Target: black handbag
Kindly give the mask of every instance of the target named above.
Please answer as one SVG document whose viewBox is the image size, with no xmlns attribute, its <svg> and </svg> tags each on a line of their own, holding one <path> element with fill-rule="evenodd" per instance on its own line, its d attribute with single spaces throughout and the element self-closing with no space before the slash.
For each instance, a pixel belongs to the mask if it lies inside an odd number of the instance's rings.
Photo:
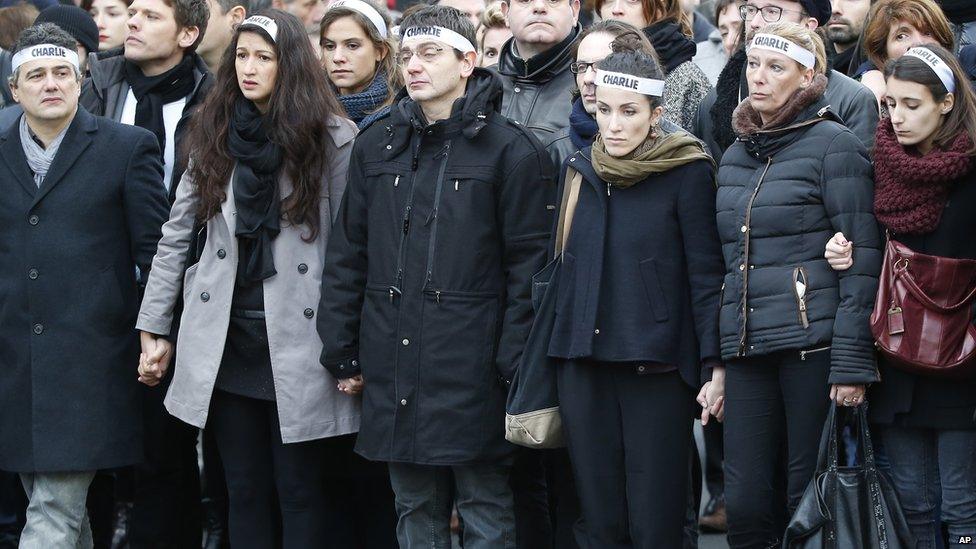
<svg viewBox="0 0 976 549">
<path fill-rule="evenodd" d="M 853 548 L 908 549 L 916 546 L 890 480 L 876 467 L 865 405 L 850 409 L 857 419 L 858 449 L 861 456 L 860 463 L 854 466 L 840 466 L 838 462 L 838 440 L 837 407 L 831 404 L 821 441 L 816 473 L 804 493 L 784 535 L 783 549 L 846 549 Z"/>
</svg>

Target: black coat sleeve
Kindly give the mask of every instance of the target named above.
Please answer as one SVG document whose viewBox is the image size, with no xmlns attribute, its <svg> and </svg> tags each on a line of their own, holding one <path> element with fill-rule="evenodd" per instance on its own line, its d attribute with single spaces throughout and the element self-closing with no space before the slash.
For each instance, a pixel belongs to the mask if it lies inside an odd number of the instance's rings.
<svg viewBox="0 0 976 549">
<path fill-rule="evenodd" d="M 154 136 L 147 131 L 140 130 L 135 145 L 132 149 L 126 170 L 123 195 L 125 213 L 129 236 L 132 257 L 141 272 L 143 280 L 147 279 L 150 268 L 161 234 L 162 225 L 167 221 L 169 206 L 163 181 L 163 172 L 158 145 Z"/>
</svg>

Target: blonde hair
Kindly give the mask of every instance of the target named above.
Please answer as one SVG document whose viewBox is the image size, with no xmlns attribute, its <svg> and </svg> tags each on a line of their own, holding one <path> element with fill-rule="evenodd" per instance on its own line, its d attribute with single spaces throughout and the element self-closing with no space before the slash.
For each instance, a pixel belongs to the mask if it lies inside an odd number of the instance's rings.
<svg viewBox="0 0 976 549">
<path fill-rule="evenodd" d="M 495 29 L 503 29 L 509 27 L 504 14 L 502 11 L 502 0 L 497 0 L 487 5 L 481 16 L 479 25 L 476 31 L 477 44 L 479 52 L 484 49 L 484 40 L 488 30 Z"/>
<path fill-rule="evenodd" d="M 761 33 L 774 35 L 793 42 L 799 46 L 812 52 L 815 57 L 815 65 L 813 68 L 815 74 L 825 74 L 827 69 L 826 53 L 824 43 L 820 36 L 815 32 L 806 27 L 794 23 L 780 22 L 776 22 L 768 25 L 761 30 Z"/>
</svg>

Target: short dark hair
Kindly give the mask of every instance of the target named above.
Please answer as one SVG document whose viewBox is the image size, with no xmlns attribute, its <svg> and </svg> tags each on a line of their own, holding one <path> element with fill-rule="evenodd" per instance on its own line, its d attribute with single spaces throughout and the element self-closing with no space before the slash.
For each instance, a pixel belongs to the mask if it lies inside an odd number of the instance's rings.
<svg viewBox="0 0 976 549">
<path fill-rule="evenodd" d="M 246 13 L 251 13 L 248 0 L 215 0 L 220 9 L 222 15 L 225 14 L 236 6 L 240 6 L 244 7 Z"/>
<path fill-rule="evenodd" d="M 455 32 L 467 39 L 473 46 L 477 43 L 475 30 L 467 16 L 455 8 L 439 5 L 423 7 L 406 15 L 400 25 L 400 37 L 404 36 L 407 29 L 422 26 L 439 26 Z M 456 54 L 461 58 L 462 53 L 455 49 Z"/>
<path fill-rule="evenodd" d="M 162 0 L 173 9 L 176 23 L 179 28 L 197 27 L 199 32 L 197 39 L 186 51 L 193 52 L 201 41 L 206 31 L 209 19 L 210 11 L 207 0 Z"/>
<path fill-rule="evenodd" d="M 15 54 L 21 50 L 41 44 L 51 44 L 63 47 L 72 51 L 76 51 L 78 44 L 76 39 L 56 25 L 52 23 L 41 23 L 27 28 L 21 32 L 13 48 L 11 53 Z M 16 83 L 19 71 L 19 68 L 12 72 L 9 78 L 9 83 Z M 75 68 L 76 76 L 80 79 L 81 75 L 77 68 Z"/>
<path fill-rule="evenodd" d="M 641 50 L 640 42 L 630 35 L 621 35 L 611 45 L 612 53 L 597 64 L 597 68 L 603 71 L 615 72 L 637 77 L 661 80 L 665 78 L 664 72 L 657 60 L 652 56 Z M 661 104 L 662 98 L 658 97 L 648 96 L 652 108 Z"/>
</svg>

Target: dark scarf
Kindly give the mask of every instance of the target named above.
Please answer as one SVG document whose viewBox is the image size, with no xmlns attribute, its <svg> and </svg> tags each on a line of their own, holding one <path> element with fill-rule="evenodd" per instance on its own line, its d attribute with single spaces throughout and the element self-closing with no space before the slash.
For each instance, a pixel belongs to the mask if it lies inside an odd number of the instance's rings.
<svg viewBox="0 0 976 549">
<path fill-rule="evenodd" d="M 137 101 L 135 117 L 135 125 L 149 130 L 156 136 L 160 149 L 161 156 L 165 153 L 166 133 L 162 110 L 164 105 L 188 96 L 192 93 L 195 85 L 194 70 L 194 59 L 192 55 L 186 55 L 175 67 L 157 76 L 147 77 L 133 61 L 125 60 L 123 67 L 124 77 Z"/>
<path fill-rule="evenodd" d="M 740 47 L 731 57 L 721 72 L 716 85 L 716 99 L 709 113 L 712 123 L 712 136 L 723 152 L 734 142 L 736 137 L 731 124 L 732 114 L 740 101 L 739 95 L 741 82 L 747 57 L 745 49 Z"/>
<path fill-rule="evenodd" d="M 578 150 L 591 146 L 594 138 L 598 131 L 598 127 L 596 121 L 584 108 L 582 99 L 579 98 L 574 101 L 570 116 L 570 124 L 569 133 L 571 141 Z"/>
<path fill-rule="evenodd" d="M 238 98 L 234 106 L 233 116 L 228 133 L 229 152 L 237 162 L 233 184 L 233 191 L 237 209 L 235 233 L 238 239 L 239 247 L 238 278 L 250 283 L 259 282 L 276 274 L 272 249 L 272 243 L 280 231 L 280 203 L 278 191 L 277 174 L 282 163 L 283 155 L 280 146 L 270 141 L 265 119 L 252 102 L 243 98 Z"/>
<path fill-rule="evenodd" d="M 694 41 L 683 33 L 679 24 L 672 19 L 664 19 L 653 24 L 643 30 L 653 46 L 663 66 L 667 75 L 683 63 L 692 59 L 696 53 L 697 47 Z"/>
<path fill-rule="evenodd" d="M 918 156 L 898 143 L 890 119 L 884 118 L 878 126 L 873 156 L 875 165 L 875 215 L 882 224 L 896 234 L 925 234 L 933 231 L 937 228 L 954 181 L 973 169 L 973 158 L 968 152 L 972 145 L 972 139 L 962 131 L 946 150 L 934 149 L 924 156 Z"/>
<path fill-rule="evenodd" d="M 364 90 L 358 93 L 347 95 L 337 95 L 349 118 L 358 125 L 369 115 L 378 110 L 388 97 L 389 90 L 385 72 L 378 71 L 369 86 Z"/>
</svg>

